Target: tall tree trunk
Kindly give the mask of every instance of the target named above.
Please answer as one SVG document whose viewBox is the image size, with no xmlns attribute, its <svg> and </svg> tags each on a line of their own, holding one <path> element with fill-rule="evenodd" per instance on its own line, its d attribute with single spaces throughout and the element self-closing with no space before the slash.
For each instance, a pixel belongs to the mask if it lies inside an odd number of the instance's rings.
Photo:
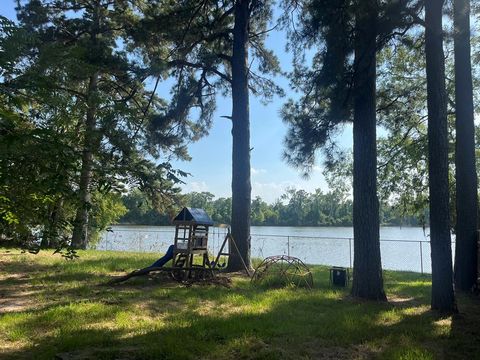
<svg viewBox="0 0 480 360">
<path fill-rule="evenodd" d="M 455 154 L 456 174 L 456 239 L 455 262 L 455 284 L 457 289 L 467 291 L 476 285 L 477 277 L 477 252 L 476 233 L 478 222 L 478 209 L 477 180 L 475 158 L 474 117 L 471 64 L 470 41 L 470 0 L 454 0 L 454 46 L 455 68 L 455 96 L 456 118 L 456 150 Z"/>
<path fill-rule="evenodd" d="M 250 220 L 251 198 L 250 165 L 250 137 L 249 114 L 248 67 L 248 31 L 250 16 L 249 10 L 250 0 L 237 0 L 235 6 L 235 16 L 232 64 L 232 135 L 233 139 L 232 160 L 232 214 L 231 218 L 232 234 L 238 246 L 240 254 L 246 264 L 250 267 Z M 234 250 L 234 247 L 230 246 L 232 254 L 229 259 L 228 270 L 235 271 L 243 269 L 242 260 Z"/>
<path fill-rule="evenodd" d="M 96 139 L 96 96 L 98 80 L 98 73 L 96 72 L 90 76 L 87 94 L 87 108 L 85 128 L 83 152 L 82 157 L 82 164 L 78 194 L 78 203 L 72 237 L 72 247 L 79 249 L 85 249 L 88 242 L 88 216 L 91 203 L 91 197 L 90 186 L 92 178 L 93 160 L 93 152 L 97 142 Z"/>
<path fill-rule="evenodd" d="M 445 79 L 445 69 L 443 47 L 442 12 L 443 0 L 425 0 L 425 42 L 427 86 L 428 120 L 429 175 L 430 234 L 431 240 L 432 286 L 432 295 L 431 304 L 432 308 L 444 312 L 451 312 L 455 310 L 455 304 L 453 286 L 453 277 L 450 226 L 449 201 L 448 156 L 447 109 Z"/>
<path fill-rule="evenodd" d="M 376 138 L 376 34 L 377 14 L 376 1 L 359 1 L 357 7 L 355 42 L 355 57 L 354 66 L 355 70 L 353 91 L 354 97 L 353 148 L 354 158 L 353 181 L 353 198 L 354 256 L 352 295 L 363 298 L 374 300 L 387 300 L 383 288 L 379 235 L 379 202 L 377 196 L 377 161 Z"/>
<path fill-rule="evenodd" d="M 49 223 L 46 229 L 43 234 L 41 244 L 41 248 L 54 248 L 58 246 L 59 242 L 59 222 L 61 218 L 61 214 L 63 206 L 63 198 L 59 198 L 54 204 L 50 213 L 49 219 Z"/>
<path fill-rule="evenodd" d="M 93 161 L 94 150 L 97 144 L 96 123 L 97 99 L 97 95 L 99 72 L 96 71 L 90 75 L 86 98 L 87 106 L 85 128 L 81 170 L 78 194 L 78 202 L 72 237 L 72 247 L 79 249 L 85 249 L 88 243 L 88 217 L 91 204 L 91 191 L 90 187 L 92 179 Z M 92 52 L 96 51 L 97 37 L 99 31 L 100 19 L 100 2 L 96 1 L 93 15 L 91 33 L 90 31 L 91 49 Z"/>
</svg>

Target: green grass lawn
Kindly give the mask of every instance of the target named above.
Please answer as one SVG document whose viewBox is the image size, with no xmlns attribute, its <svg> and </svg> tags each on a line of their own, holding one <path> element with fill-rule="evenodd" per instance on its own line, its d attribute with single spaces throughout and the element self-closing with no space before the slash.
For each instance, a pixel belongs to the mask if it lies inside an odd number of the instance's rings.
<svg viewBox="0 0 480 360">
<path fill-rule="evenodd" d="M 459 315 L 443 317 L 429 311 L 430 278 L 415 273 L 385 272 L 385 285 L 390 303 L 363 302 L 350 297 L 348 290 L 330 288 L 327 267 L 314 266 L 314 290 L 290 287 L 273 289 L 253 287 L 247 278 L 234 277 L 231 288 L 202 285 L 186 286 L 150 277 L 133 278 L 121 285 L 109 286 L 103 285 L 115 275 L 148 265 L 159 256 L 154 254 L 89 251 L 79 253 L 80 259 L 70 262 L 48 252 L 36 255 L 22 254 L 16 250 L 0 249 L 0 359 L 53 359 L 57 354 L 66 359 L 374 359 L 480 359 L 480 313 L 477 299 L 469 296 L 458 297 Z"/>
</svg>

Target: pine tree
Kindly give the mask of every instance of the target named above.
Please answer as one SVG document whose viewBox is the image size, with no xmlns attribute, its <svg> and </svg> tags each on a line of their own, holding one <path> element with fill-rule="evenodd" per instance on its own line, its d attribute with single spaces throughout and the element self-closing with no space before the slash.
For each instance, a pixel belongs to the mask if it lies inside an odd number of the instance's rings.
<svg viewBox="0 0 480 360">
<path fill-rule="evenodd" d="M 251 8 L 256 1 L 244 0 L 236 0 L 235 3 L 232 54 L 231 64 L 232 68 L 232 184 L 232 235 L 237 241 L 240 254 L 244 262 L 250 266 L 250 237 L 251 205 L 250 158 L 250 130 L 248 62 L 249 31 Z M 241 260 L 234 251 L 227 264 L 230 271 L 237 271 L 243 268 Z M 229 247 L 233 250 L 233 243 Z"/>
<path fill-rule="evenodd" d="M 331 165 L 336 155 L 335 134 L 342 123 L 353 121 L 354 153 L 353 175 L 354 201 L 353 219 L 355 241 L 353 295 L 374 300 L 385 300 L 381 267 L 379 235 L 379 204 L 377 196 L 376 105 L 376 61 L 377 51 L 387 44 L 396 34 L 409 28 L 420 6 L 417 2 L 404 1 L 385 3 L 374 1 L 334 1 L 312 0 L 299 10 L 298 23 L 291 29 L 290 39 L 295 51 L 295 69 L 291 77 L 293 85 L 303 93 L 299 101 L 288 101 L 283 110 L 283 117 L 289 126 L 286 142 L 285 159 L 308 174 L 315 162 L 317 149 L 322 148 L 326 156 L 327 165 Z M 304 47 L 316 49 L 311 69 L 304 65 Z"/>
<path fill-rule="evenodd" d="M 89 214 L 95 207 L 94 196 L 121 191 L 126 183 L 132 188 L 137 187 L 149 194 L 155 203 L 168 205 L 170 197 L 178 195 L 179 189 L 173 186 L 185 173 L 173 168 L 169 161 L 171 157 L 188 158 L 186 144 L 199 138 L 208 124 L 192 120 L 188 115 L 188 109 L 195 104 L 188 101 L 198 89 L 198 84 L 187 76 L 179 86 L 171 101 L 167 102 L 158 97 L 156 89 L 148 90 L 144 82 L 154 75 L 169 78 L 168 67 L 154 72 L 136 52 L 129 34 L 138 19 L 137 13 L 130 3 L 119 1 L 112 6 L 111 1 L 48 1 L 32 0 L 19 7 L 19 20 L 36 41 L 21 59 L 24 66 L 20 72 L 11 77 L 8 83 L 29 98 L 34 99 L 54 111 L 63 113 L 62 121 L 70 126 L 74 141 L 72 145 L 78 157 L 74 161 L 80 166 L 69 186 L 76 191 L 75 217 L 72 246 L 83 249 L 99 221 L 88 221 Z M 67 111 L 45 94 L 57 93 L 72 100 Z M 165 41 L 156 45 L 165 49 L 168 45 Z M 29 102 L 33 109 L 39 106 L 33 102 Z"/>
<path fill-rule="evenodd" d="M 447 107 L 447 99 L 445 85 L 445 69 L 443 47 L 443 40 L 442 17 L 443 0 L 427 0 L 425 4 L 425 47 L 427 82 L 428 124 L 429 170 L 430 233 L 432 268 L 432 296 L 431 305 L 433 309 L 445 312 L 451 312 L 455 310 L 455 302 L 453 288 L 453 278 L 450 227 L 448 163 Z"/>
<path fill-rule="evenodd" d="M 455 259 L 455 285 L 459 290 L 470 291 L 477 283 L 477 243 L 478 209 L 477 180 L 475 157 L 475 134 L 471 60 L 470 41 L 470 0 L 454 0 L 454 32 L 455 82 L 456 146 L 455 156 L 456 174 L 455 172 L 456 188 L 456 236 Z"/>
<path fill-rule="evenodd" d="M 379 225 L 379 203 L 377 195 L 376 104 L 376 57 L 377 47 L 376 38 L 378 31 L 378 10 L 376 1 L 365 1 L 357 3 L 356 14 L 354 50 L 354 66 L 355 71 L 353 79 L 353 153 L 354 157 L 353 166 L 353 199 L 354 257 L 352 294 L 359 297 L 376 300 L 387 300 L 383 288 L 383 281 L 381 263 Z"/>
<path fill-rule="evenodd" d="M 191 0 L 171 7 L 166 11 L 160 11 L 161 1 L 153 2 L 144 12 L 143 42 L 146 44 L 161 36 L 167 36 L 174 45 L 169 54 L 152 52 L 152 48 L 145 49 L 152 62 L 165 62 L 169 66 L 176 67 L 178 74 L 189 72 L 195 77 L 210 96 L 217 94 L 232 96 L 232 115 L 227 117 L 232 121 L 232 232 L 240 251 L 243 261 L 250 267 L 250 217 L 251 195 L 250 172 L 250 131 L 249 94 L 252 93 L 266 100 L 282 92 L 267 75 L 279 73 L 278 61 L 271 51 L 265 49 L 264 41 L 268 32 L 267 25 L 271 15 L 271 2 L 255 0 L 219 1 L 206 1 L 200 2 Z M 240 257 L 234 252 L 229 261 L 228 268 L 233 271 L 244 269 Z M 168 34 L 161 33 L 160 25 L 166 25 L 170 29 L 176 29 Z"/>
</svg>

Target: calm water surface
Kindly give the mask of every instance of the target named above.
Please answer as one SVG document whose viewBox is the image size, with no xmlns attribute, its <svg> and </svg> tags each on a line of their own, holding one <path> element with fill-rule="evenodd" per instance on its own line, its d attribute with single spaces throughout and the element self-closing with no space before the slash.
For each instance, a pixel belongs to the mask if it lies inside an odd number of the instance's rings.
<svg viewBox="0 0 480 360">
<path fill-rule="evenodd" d="M 285 227 L 267 226 L 259 227 L 253 226 L 251 230 L 252 238 L 252 257 L 261 258 L 274 255 L 288 254 L 299 258 L 306 263 L 349 267 L 353 264 L 353 227 Z M 383 269 L 413 271 L 431 273 L 429 237 L 429 228 L 423 229 L 419 227 L 380 227 L 382 261 Z M 174 226 L 144 226 L 114 225 L 111 232 L 105 233 L 97 248 L 103 250 L 135 251 L 164 253 L 169 245 L 173 243 L 174 233 Z M 209 246 L 212 254 L 217 254 L 225 235 L 225 229 L 217 228 L 211 228 L 209 239 Z"/>
</svg>

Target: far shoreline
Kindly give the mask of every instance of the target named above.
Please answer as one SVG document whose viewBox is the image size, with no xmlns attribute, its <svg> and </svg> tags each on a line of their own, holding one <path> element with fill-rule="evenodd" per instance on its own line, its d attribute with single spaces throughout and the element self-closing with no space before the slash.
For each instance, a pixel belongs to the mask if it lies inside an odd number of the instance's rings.
<svg viewBox="0 0 480 360">
<path fill-rule="evenodd" d="M 288 227 L 303 228 L 353 228 L 353 225 L 252 225 L 249 227 L 275 227 L 284 228 Z M 143 227 L 174 227 L 173 223 L 172 225 L 152 225 L 144 224 L 122 223 L 118 223 L 116 224 L 112 224 L 108 227 L 117 226 L 122 226 Z M 415 228 L 420 228 L 429 229 L 431 226 L 411 225 L 395 225 L 389 224 L 385 225 L 380 223 L 380 227 Z M 231 226 L 228 224 L 216 224 L 212 227 L 221 227 L 217 225 L 227 226 Z"/>
</svg>

